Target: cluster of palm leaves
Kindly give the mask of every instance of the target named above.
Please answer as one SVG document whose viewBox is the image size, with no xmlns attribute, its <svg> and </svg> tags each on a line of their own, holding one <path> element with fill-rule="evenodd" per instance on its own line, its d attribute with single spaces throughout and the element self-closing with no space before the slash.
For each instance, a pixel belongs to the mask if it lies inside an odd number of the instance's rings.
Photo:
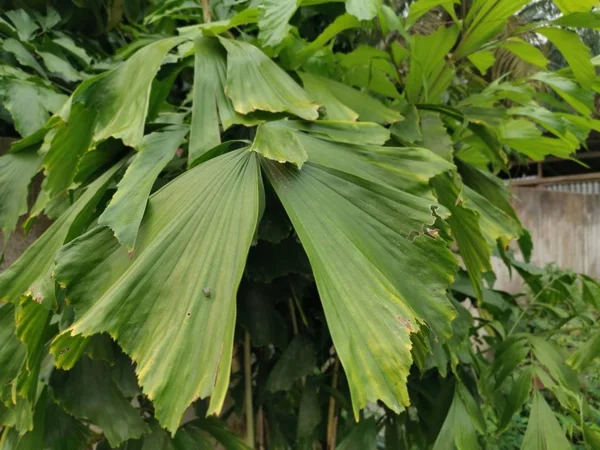
<svg viewBox="0 0 600 450">
<path fill-rule="evenodd" d="M 55 10 L 6 10 L 0 19 L 3 53 L 0 82 L 3 127 L 22 136 L 0 160 L 0 223 L 6 241 L 24 214 L 29 224 L 43 213 L 56 220 L 0 277 L 0 419 L 3 449 L 111 448 L 212 449 L 215 440 L 225 448 L 412 448 L 457 449 L 495 448 L 523 410 L 529 418 L 521 443 L 523 449 L 569 448 L 571 443 L 599 449 L 598 411 L 577 378 L 599 353 L 596 320 L 600 304 L 600 286 L 587 276 L 530 267 L 531 241 L 510 204 L 510 193 L 499 176 L 516 160 L 571 157 L 600 126 L 596 118 L 597 64 L 577 30 L 600 28 L 596 0 L 555 0 L 557 14 L 535 22 L 519 17 L 528 0 L 418 0 L 407 5 L 371 0 L 279 0 L 202 2 L 171 0 L 147 6 L 143 20 L 112 24 L 102 47 L 74 32 Z M 494 290 L 493 254 L 525 279 L 527 300 Z M 589 329 L 590 340 L 567 352 L 554 337 Z M 42 189 L 33 206 L 26 203 L 30 181 L 42 172 Z M 526 65 L 527 70 L 499 74 L 508 55 Z M 550 63 L 543 45 L 559 52 L 567 65 L 557 67 Z M 522 260 L 512 254 L 511 241 L 518 243 Z M 246 443 L 232 430 L 241 423 Z M 533 312 L 544 317 L 544 327 L 535 322 Z M 113 46 L 128 42 L 110 57 Z"/>
</svg>

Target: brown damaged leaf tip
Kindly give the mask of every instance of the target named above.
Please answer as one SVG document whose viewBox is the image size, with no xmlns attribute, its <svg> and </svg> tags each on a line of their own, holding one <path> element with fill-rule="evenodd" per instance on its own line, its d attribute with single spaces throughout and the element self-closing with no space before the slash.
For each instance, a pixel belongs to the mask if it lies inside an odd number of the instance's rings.
<svg viewBox="0 0 600 450">
<path fill-rule="evenodd" d="M 427 233 L 432 237 L 437 237 L 439 234 L 439 229 L 435 228 L 431 229 L 432 228 L 427 228 Z"/>
</svg>

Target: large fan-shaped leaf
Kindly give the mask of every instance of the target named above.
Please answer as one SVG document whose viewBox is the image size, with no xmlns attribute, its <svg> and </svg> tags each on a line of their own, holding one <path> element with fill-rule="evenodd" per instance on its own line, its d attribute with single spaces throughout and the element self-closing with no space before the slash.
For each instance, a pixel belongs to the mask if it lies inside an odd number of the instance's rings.
<svg viewBox="0 0 600 450">
<path fill-rule="evenodd" d="M 120 243 L 130 250 L 134 248 L 137 233 L 145 211 L 147 198 L 157 177 L 169 161 L 173 158 L 178 147 L 183 140 L 188 130 L 186 126 L 175 126 L 170 129 L 150 134 L 145 137 L 138 153 L 124 175 L 111 202 L 99 219 L 99 224 L 111 227 Z"/>
<path fill-rule="evenodd" d="M 289 21 L 296 11 L 298 6 L 298 0 L 263 0 L 260 6 L 262 7 L 261 16 L 258 24 L 260 32 L 258 37 L 265 46 L 276 46 L 288 35 L 290 28 Z"/>
<path fill-rule="evenodd" d="M 439 102 L 441 94 L 448 88 L 454 75 L 454 70 L 446 61 L 446 55 L 456 42 L 459 32 L 458 27 L 440 27 L 436 32 L 430 35 L 416 35 L 412 37 L 411 48 L 410 71 L 407 77 L 405 90 L 407 95 L 407 99 L 412 103 L 425 102 Z"/>
<path fill-rule="evenodd" d="M 327 116 L 330 120 L 351 121 L 360 118 L 360 120 L 379 123 L 392 123 L 401 120 L 402 117 L 400 113 L 386 106 L 382 103 L 369 95 L 344 84 L 327 78 L 312 74 L 304 73 L 298 73 L 307 91 L 321 104 L 326 108 Z"/>
<path fill-rule="evenodd" d="M 348 377 L 355 413 L 369 401 L 382 400 L 392 409 L 399 412 L 407 403 L 406 378 L 412 362 L 410 333 L 417 331 L 419 323 L 427 323 L 439 337 L 448 336 L 451 332 L 450 323 L 456 312 L 445 296 L 446 287 L 452 280 L 456 261 L 442 240 L 423 235 L 424 227 L 436 220 L 431 212 L 433 202 L 402 191 L 404 186 L 415 192 L 428 191 L 427 182 L 430 177 L 450 167 L 449 163 L 423 149 L 360 147 L 336 144 L 299 134 L 299 138 L 309 156 L 301 171 L 290 165 L 264 160 L 263 165 L 299 236 L 311 262 L 335 346 Z M 420 174 L 411 167 L 418 158 L 431 161 Z"/>
<path fill-rule="evenodd" d="M 120 247 L 108 229 L 99 227 L 70 243 L 59 253 L 56 278 L 67 285 L 67 296 L 74 305 L 77 321 L 65 332 L 84 336 L 107 331 L 136 362 L 139 381 L 145 393 L 154 401 L 157 419 L 172 432 L 176 430 L 183 412 L 192 400 L 213 394 L 209 412 L 218 411 L 222 405 L 229 381 L 236 305 L 235 295 L 258 219 L 262 192 L 256 155 L 244 149 L 220 156 L 189 171 L 152 196 L 149 201 L 145 219 L 139 231 L 133 259 L 129 259 L 126 249 Z"/>
<path fill-rule="evenodd" d="M 48 230 L 29 247 L 13 265 L 0 275 L 0 301 L 17 303 L 22 295 L 27 295 L 49 308 L 55 304 L 54 281 L 51 276 L 55 255 L 59 248 L 68 240 L 73 238 L 73 231 L 81 232 L 81 228 L 86 222 L 118 169 L 122 167 L 124 160 L 114 166 L 86 188 L 85 193 L 65 212 L 58 219 Z"/>
<path fill-rule="evenodd" d="M 58 193 L 70 185 L 74 177 L 78 161 L 91 145 L 111 137 L 120 139 L 128 146 L 137 147 L 142 143 L 145 119 L 148 112 L 151 84 L 167 53 L 185 38 L 170 38 L 155 42 L 141 49 L 131 58 L 113 70 L 96 76 L 83 82 L 74 93 L 70 101 L 70 108 L 64 109 L 60 114 L 64 121 L 58 125 L 58 129 L 50 143 L 50 147 L 44 158 L 44 166 L 49 173 L 45 188 L 52 194 Z"/>
<path fill-rule="evenodd" d="M 275 63 L 256 47 L 246 42 L 220 38 L 220 41 L 227 51 L 227 76 L 226 93 L 230 97 L 237 112 L 244 114 L 257 110 L 261 110 L 273 112 L 289 112 L 307 120 L 315 120 L 318 116 L 317 110 L 318 106 L 314 102 L 300 86 Z"/>
<path fill-rule="evenodd" d="M 299 140 L 296 131 L 286 125 L 286 121 L 275 121 L 263 124 L 258 127 L 255 138 L 250 150 L 259 152 L 266 158 L 281 162 L 289 162 L 301 168 L 307 158 L 306 152 Z"/>
<path fill-rule="evenodd" d="M 225 130 L 235 123 L 244 123 L 249 124 L 253 122 L 235 111 L 232 102 L 225 94 L 226 76 L 227 72 L 226 61 L 226 53 L 216 37 L 199 37 L 194 41 L 195 55 L 194 90 L 194 101 L 192 111 L 192 120 L 189 151 L 189 167 L 197 164 L 206 152 L 221 143 L 219 122 Z"/>
</svg>

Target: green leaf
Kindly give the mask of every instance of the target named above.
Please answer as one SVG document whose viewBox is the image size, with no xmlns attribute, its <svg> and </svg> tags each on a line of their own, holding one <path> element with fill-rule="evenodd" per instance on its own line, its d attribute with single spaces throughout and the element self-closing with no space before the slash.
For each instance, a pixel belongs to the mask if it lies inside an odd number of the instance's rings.
<svg viewBox="0 0 600 450">
<path fill-rule="evenodd" d="M 349 434 L 342 440 L 340 444 L 336 446 L 336 450 L 375 450 L 377 447 L 377 431 L 375 418 L 371 417 L 363 420 L 353 427 Z"/>
<path fill-rule="evenodd" d="M 581 275 L 582 286 L 583 290 L 583 298 L 584 302 L 600 310 L 600 284 L 595 280 L 591 278 L 584 275 Z"/>
<path fill-rule="evenodd" d="M 26 357 L 26 347 L 18 338 L 16 334 L 15 319 L 15 307 L 10 303 L 0 304 L 0 366 L 2 369 L 0 372 L 0 402 L 4 401 L 3 395 L 6 388 L 10 389 L 10 384 L 17 376 Z"/>
<path fill-rule="evenodd" d="M 39 51 L 38 49 L 37 53 L 42 59 L 48 71 L 56 77 L 60 78 L 67 82 L 72 83 L 80 81 L 84 78 L 71 64 L 67 59 L 48 51 Z"/>
<path fill-rule="evenodd" d="M 496 349 L 496 353 L 492 364 L 489 369 L 489 374 L 494 377 L 494 382 L 493 389 L 499 389 L 508 376 L 525 360 L 531 349 L 528 341 L 522 337 L 517 337 L 513 335 L 504 340 Z"/>
<path fill-rule="evenodd" d="M 136 238 L 146 207 L 147 200 L 156 179 L 165 166 L 175 155 L 177 149 L 187 133 L 188 128 L 184 126 L 175 126 L 160 132 L 151 133 L 145 137 L 136 156 L 118 185 L 117 190 L 110 203 L 98 220 L 98 224 L 109 226 L 114 232 L 120 243 L 132 251 L 135 245 Z"/>
<path fill-rule="evenodd" d="M 34 405 L 38 394 L 38 380 L 41 368 L 42 360 L 46 353 L 45 349 L 45 345 L 49 338 L 52 331 L 48 329 L 51 317 L 49 311 L 43 306 L 37 303 L 30 298 L 24 298 L 17 311 L 16 322 L 16 333 L 18 337 L 25 345 L 27 350 L 25 363 L 16 381 L 16 392 L 28 401 L 30 405 Z"/>
<path fill-rule="evenodd" d="M 0 97 L 4 101 L 4 106 L 9 113 L 13 120 L 15 128 L 23 138 L 36 132 L 48 122 L 49 114 L 59 110 L 65 101 L 67 97 L 58 93 L 51 89 L 29 81 L 5 78 L 0 78 Z"/>
<path fill-rule="evenodd" d="M 212 394 L 208 413 L 220 411 L 229 382 L 236 310 L 235 296 L 258 220 L 262 191 L 256 155 L 243 149 L 219 156 L 190 170 L 150 197 L 145 218 L 139 231 L 133 259 L 128 258 L 126 249 L 120 247 L 107 228 L 98 227 L 65 246 L 57 256 L 56 279 L 66 285 L 66 295 L 75 307 L 76 321 L 65 333 L 87 336 L 107 331 L 137 364 L 136 373 L 145 394 L 154 402 L 157 418 L 171 433 L 176 430 L 183 413 L 192 400 Z"/>
<path fill-rule="evenodd" d="M 346 0 L 346 11 L 353 16 L 360 20 L 370 20 L 374 19 L 377 15 L 380 9 L 382 4 L 382 0 Z"/>
<path fill-rule="evenodd" d="M 300 169 L 307 159 L 307 155 L 305 150 L 299 140 L 295 131 L 287 126 L 285 121 L 275 121 L 271 122 L 267 122 L 258 126 L 255 138 L 249 150 L 259 153 L 266 158 L 282 163 L 287 162 L 291 163 Z"/>
<path fill-rule="evenodd" d="M 479 408 L 475 401 L 469 392 L 461 383 L 456 386 L 454 397 L 446 418 L 433 446 L 433 450 L 457 449 L 458 450 L 475 450 L 481 448 L 478 439 L 478 432 L 483 434 L 484 430 L 483 417 Z"/>
<path fill-rule="evenodd" d="M 472 54 L 468 56 L 468 58 L 482 75 L 486 74 L 489 68 L 493 66 L 496 60 L 495 56 L 493 51 L 488 50 L 484 51 L 480 51 Z"/>
<path fill-rule="evenodd" d="M 541 29 L 536 29 L 536 32 L 548 38 L 552 43 L 560 52 L 566 60 L 571 68 L 576 79 L 583 88 L 589 89 L 592 85 L 596 77 L 596 73 L 593 65 L 591 61 L 590 50 L 582 41 L 579 35 L 575 32 L 557 28 L 543 28 Z"/>
<path fill-rule="evenodd" d="M 333 22 L 326 27 L 318 37 L 292 56 L 292 65 L 294 69 L 296 69 L 303 65 L 310 57 L 314 55 L 332 40 L 338 36 L 343 31 L 355 28 L 365 28 L 367 27 L 350 14 L 343 14 L 335 18 Z"/>
<path fill-rule="evenodd" d="M 454 5 L 458 3 L 461 0 L 419 0 L 412 3 L 410 6 L 408 14 L 406 18 L 406 23 L 407 27 L 411 27 L 415 23 L 424 15 L 431 10 L 439 6 L 443 7 L 452 17 L 458 23 L 454 10 Z"/>
<path fill-rule="evenodd" d="M 428 111 L 421 112 L 421 131 L 422 137 L 420 145 L 430 150 L 439 156 L 449 161 L 453 161 L 453 144 L 441 118 L 439 114 Z"/>
<path fill-rule="evenodd" d="M 337 121 L 356 121 L 360 115 L 353 110 L 343 101 L 336 96 L 323 81 L 328 79 L 315 75 L 302 72 L 297 72 L 302 81 L 305 90 L 321 105 L 325 108 L 325 116 L 328 120 Z"/>
<path fill-rule="evenodd" d="M 14 10 L 6 11 L 5 14 L 8 17 L 15 27 L 18 33 L 20 40 L 26 42 L 30 40 L 35 32 L 39 29 L 39 27 L 28 13 L 23 9 L 18 9 Z"/>
<path fill-rule="evenodd" d="M 593 94 L 590 90 L 580 88 L 575 82 L 560 76 L 554 73 L 546 72 L 539 72 L 531 77 L 532 80 L 543 82 L 549 86 L 564 100 L 574 109 L 583 116 L 589 117 L 593 109 Z"/>
<path fill-rule="evenodd" d="M 3 41 L 2 46 L 4 50 L 13 54 L 16 58 L 19 63 L 23 65 L 31 68 L 35 70 L 41 77 L 46 77 L 44 70 L 34 57 L 21 42 L 11 38 L 8 38 Z"/>
<path fill-rule="evenodd" d="M 224 422 L 215 417 L 206 417 L 208 418 L 201 419 L 188 423 L 183 428 L 184 431 L 189 433 L 194 429 L 200 429 L 209 434 L 226 450 L 250 450 L 248 446 L 235 434 L 229 430 Z"/>
<path fill-rule="evenodd" d="M 480 170 L 467 164 L 458 162 L 458 165 L 460 173 L 464 183 L 477 193 L 489 200 L 490 203 L 512 218 L 520 226 L 518 218 L 511 204 L 512 194 L 506 188 L 502 180 L 487 171 Z"/>
<path fill-rule="evenodd" d="M 579 383 L 577 377 L 577 373 L 565 363 L 565 357 L 562 353 L 562 350 L 552 342 L 537 336 L 529 336 L 529 340 L 531 344 L 533 353 L 536 359 L 547 369 L 550 374 L 559 384 L 573 392 L 579 392 Z"/>
<path fill-rule="evenodd" d="M 487 158 L 496 168 L 501 168 L 505 167 L 507 159 L 506 155 L 503 150 L 502 145 L 496 133 L 493 129 L 482 123 L 471 122 L 468 126 L 469 130 L 483 143 L 482 151 L 484 151 Z"/>
<path fill-rule="evenodd" d="M 226 62 L 226 52 L 215 37 L 199 37 L 194 41 L 195 55 L 194 88 L 194 100 L 192 108 L 192 121 L 190 138 L 188 166 L 191 167 L 202 161 L 207 152 L 221 143 L 219 122 L 225 130 L 235 123 L 242 123 L 251 124 L 251 121 L 235 111 L 231 100 L 225 95 L 226 75 L 227 71 Z"/>
<path fill-rule="evenodd" d="M 261 163 L 289 216 L 311 262 L 333 341 L 348 378 L 355 414 L 370 401 L 380 400 L 399 413 L 408 402 L 406 379 L 412 362 L 410 352 L 410 333 L 417 331 L 419 323 L 427 323 L 439 337 L 451 335 L 450 322 L 456 312 L 445 296 L 445 289 L 452 280 L 456 261 L 442 240 L 419 234 L 422 229 L 435 221 L 430 209 L 435 203 L 404 191 L 430 193 L 428 179 L 452 166 L 424 149 L 403 149 L 351 146 L 326 142 L 307 136 L 299 136 L 309 158 L 300 171 L 292 166 L 265 160 Z M 423 166 L 424 171 L 416 170 L 412 163 L 425 158 L 432 162 Z M 367 309 L 370 315 L 370 321 L 363 320 Z M 410 267 L 423 267 L 417 274 Z"/>
<path fill-rule="evenodd" d="M 404 116 L 404 120 L 394 123 L 390 128 L 391 134 L 397 139 L 403 143 L 408 144 L 413 144 L 424 139 L 421 131 L 420 116 L 418 109 L 413 105 L 406 104 L 401 110 L 402 115 Z"/>
<path fill-rule="evenodd" d="M 549 62 L 545 55 L 535 46 L 524 40 L 516 37 L 510 37 L 501 47 L 508 50 L 524 61 L 535 66 L 543 69 L 546 68 Z"/>
<path fill-rule="evenodd" d="M 0 275 L 0 301 L 18 303 L 22 295 L 27 295 L 49 308 L 55 306 L 56 302 L 54 290 L 54 281 L 51 276 L 56 253 L 62 245 L 73 237 L 74 231 L 81 232 L 81 226 L 86 223 L 116 172 L 120 169 L 125 161 L 124 160 L 115 165 L 87 187 L 85 193 L 58 218 L 47 231 L 25 250 L 19 259 Z"/>
<path fill-rule="evenodd" d="M 515 414 L 519 413 L 525 403 L 529 398 L 530 392 L 532 385 L 532 370 L 526 368 L 514 382 L 506 400 L 506 404 L 502 412 L 498 426 L 497 433 L 500 434 L 507 430 Z"/>
<path fill-rule="evenodd" d="M 304 87 L 320 104 L 326 108 L 327 113 L 326 117 L 330 120 L 352 121 L 357 119 L 356 113 L 361 121 L 366 121 L 378 123 L 392 123 L 403 119 L 400 113 L 386 106 L 382 103 L 369 95 L 344 84 L 327 78 L 312 74 L 300 72 L 298 74 L 302 80 Z"/>
<path fill-rule="evenodd" d="M 567 131 L 565 121 L 559 114 L 554 113 L 543 107 L 535 106 L 525 106 L 521 107 L 512 107 L 506 112 L 511 115 L 527 117 L 531 119 L 544 128 L 558 136 L 564 136 Z"/>
<path fill-rule="evenodd" d="M 7 242 L 10 235 L 16 228 L 19 217 L 27 212 L 28 208 L 27 202 L 29 185 L 32 179 L 39 170 L 41 165 L 41 160 L 34 148 L 26 151 L 22 151 L 18 153 L 8 153 L 0 158 L 0 227 L 4 234 L 4 241 Z"/>
<path fill-rule="evenodd" d="M 142 143 L 145 119 L 148 111 L 151 84 L 167 53 L 176 45 L 182 42 L 183 38 L 169 38 L 157 41 L 141 49 L 131 58 L 113 70 L 101 74 L 82 82 L 72 96 L 70 102 L 71 107 L 60 114 L 64 121 L 59 125 L 44 159 L 44 167 L 48 170 L 47 190 L 53 195 L 69 187 L 73 179 L 79 159 L 90 147 L 110 137 L 122 140 L 125 145 L 137 148 Z"/>
<path fill-rule="evenodd" d="M 302 88 L 284 71 L 261 51 L 257 47 L 245 42 L 219 38 L 221 43 L 227 51 L 227 81 L 225 91 L 227 95 L 232 101 L 235 110 L 243 115 L 258 110 L 274 112 L 288 112 L 307 120 L 315 120 L 318 116 L 317 111 L 318 107 Z"/>
<path fill-rule="evenodd" d="M 466 186 L 465 187 L 463 193 L 464 198 L 468 207 L 478 212 L 481 230 L 490 248 L 494 248 L 499 239 L 505 243 L 516 239 L 521 235 L 522 231 L 520 223 L 483 195 Z"/>
<path fill-rule="evenodd" d="M 288 23 L 298 8 L 298 0 L 264 0 L 260 3 L 261 11 L 261 15 L 258 23 L 259 31 L 259 39 L 265 47 L 274 47 L 281 43 L 285 37 L 289 34 L 291 27 Z"/>
<path fill-rule="evenodd" d="M 585 11 L 568 13 L 550 22 L 550 24 L 558 25 L 566 27 L 581 28 L 591 28 L 598 29 L 600 26 L 600 14 L 596 11 L 592 11 L 588 9 Z"/>
<path fill-rule="evenodd" d="M 54 373 L 52 383 L 55 398 L 63 408 L 73 416 L 89 420 L 96 425 L 101 428 L 111 445 L 116 446 L 129 439 L 135 439 L 147 432 L 148 428 L 137 410 L 132 406 L 119 389 L 112 379 L 109 367 L 102 362 L 83 357 L 70 371 L 63 373 Z"/>
<path fill-rule="evenodd" d="M 439 202 L 449 210 L 451 214 L 446 220 L 450 226 L 474 289 L 477 299 L 482 300 L 482 273 L 492 270 L 491 261 L 491 251 L 481 230 L 478 212 L 468 207 L 468 203 L 463 200 L 459 187 L 462 183 L 450 174 L 444 174 L 436 177 L 431 182 Z"/>
<path fill-rule="evenodd" d="M 362 145 L 364 144 L 383 145 L 389 140 L 390 136 L 389 130 L 382 126 L 375 123 L 369 122 L 339 121 L 323 120 L 318 120 L 313 122 L 293 121 L 288 121 L 282 122 L 287 126 L 296 130 L 303 131 L 322 139 L 345 143 Z M 395 124 L 403 123 L 402 121 Z"/>
<path fill-rule="evenodd" d="M 567 14 L 575 12 L 587 12 L 598 6 L 597 0 L 554 0 L 554 2 L 563 14 Z"/>
<path fill-rule="evenodd" d="M 316 366 L 316 361 L 314 349 L 311 341 L 307 336 L 300 334 L 295 337 L 284 351 L 276 363 L 269 375 L 266 384 L 266 389 L 273 392 L 290 390 L 294 381 L 312 373 Z"/>
<path fill-rule="evenodd" d="M 473 4 L 464 20 L 463 31 L 463 37 L 453 55 L 456 60 L 479 50 L 482 45 L 489 42 L 505 28 L 509 18 L 527 4 L 531 0 L 480 0 Z"/>
<path fill-rule="evenodd" d="M 504 144 L 511 147 L 529 157 L 535 161 L 541 161 L 548 155 L 553 155 L 562 158 L 567 158 L 578 149 L 580 143 L 576 140 L 556 139 L 543 136 L 540 130 L 531 122 L 525 119 L 517 119 L 504 122 L 500 129 L 500 141 Z"/>
<path fill-rule="evenodd" d="M 85 450 L 89 448 L 95 436 L 88 426 L 68 414 L 54 402 L 50 402 L 45 413 L 44 436 L 44 448 L 48 450 Z"/>
<path fill-rule="evenodd" d="M 458 26 L 451 27 L 440 27 L 433 33 L 429 35 L 416 35 L 412 36 L 410 59 L 410 70 L 406 79 L 405 91 L 407 100 L 414 104 L 421 102 L 426 103 L 435 103 L 440 101 L 442 93 L 449 87 L 454 75 L 454 69 L 446 62 L 446 55 L 454 45 L 459 34 Z"/>
<path fill-rule="evenodd" d="M 196 37 L 200 34 L 207 36 L 215 36 L 223 33 L 233 28 L 249 24 L 256 23 L 259 21 L 260 11 L 256 8 L 246 8 L 228 19 L 188 26 L 178 28 L 179 35 L 185 35 L 191 38 Z"/>
<path fill-rule="evenodd" d="M 52 40 L 52 42 L 60 47 L 76 58 L 80 62 L 82 66 L 86 66 L 91 65 L 92 59 L 83 47 L 80 46 L 76 43 L 68 36 L 64 34 Z"/>
<path fill-rule="evenodd" d="M 317 390 L 318 384 L 308 379 L 303 390 L 299 408 L 297 430 L 297 442 L 306 442 L 312 445 L 313 441 L 312 437 L 315 429 L 320 423 L 322 419 L 321 409 Z"/>
<path fill-rule="evenodd" d="M 600 333 L 597 332 L 590 338 L 569 357 L 567 361 L 567 364 L 577 371 L 581 371 L 590 364 L 600 355 Z"/>
<path fill-rule="evenodd" d="M 563 450 L 572 447 L 566 438 L 564 432 L 544 398 L 540 392 L 535 389 L 534 393 L 532 406 L 527 428 L 521 447 L 522 450 Z"/>
</svg>

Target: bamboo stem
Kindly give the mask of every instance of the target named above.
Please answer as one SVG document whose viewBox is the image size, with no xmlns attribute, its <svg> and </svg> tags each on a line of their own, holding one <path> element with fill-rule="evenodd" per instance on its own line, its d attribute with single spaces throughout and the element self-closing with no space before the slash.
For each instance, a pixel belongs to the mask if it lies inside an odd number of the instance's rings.
<svg viewBox="0 0 600 450">
<path fill-rule="evenodd" d="M 252 393 L 251 346 L 250 334 L 246 330 L 244 341 L 244 368 L 245 390 L 245 406 L 244 404 L 246 419 L 246 442 L 249 447 L 254 448 L 254 425 L 253 404 Z"/>
<path fill-rule="evenodd" d="M 264 433 L 264 417 L 262 405 L 259 408 L 257 415 L 257 425 L 258 445 L 258 449 L 261 450 L 265 450 Z"/>
<path fill-rule="evenodd" d="M 294 336 L 295 336 L 299 333 L 298 323 L 295 310 L 294 304 L 291 297 L 288 300 L 288 304 L 290 311 Z"/>
<path fill-rule="evenodd" d="M 203 17 L 204 23 L 210 23 L 211 21 L 211 16 L 209 4 L 209 0 L 202 0 L 202 5 Z"/>
<path fill-rule="evenodd" d="M 329 400 L 328 420 L 327 425 L 327 450 L 334 450 L 336 445 L 337 435 L 337 425 L 336 404 L 335 399 L 332 395 Z M 337 388 L 338 377 L 339 367 L 339 358 L 336 358 L 333 370 L 332 384 L 332 388 L 335 389 Z"/>
</svg>

